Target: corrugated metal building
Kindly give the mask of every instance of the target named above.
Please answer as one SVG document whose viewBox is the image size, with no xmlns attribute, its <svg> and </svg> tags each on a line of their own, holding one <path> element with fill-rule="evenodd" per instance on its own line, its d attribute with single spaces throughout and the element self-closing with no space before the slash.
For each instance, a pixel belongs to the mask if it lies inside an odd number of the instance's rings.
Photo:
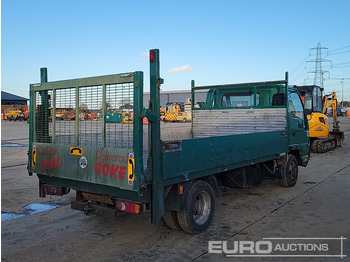
<svg viewBox="0 0 350 262">
<path fill-rule="evenodd" d="M 171 102 L 184 103 L 187 98 L 191 98 L 191 91 L 189 90 L 182 90 L 180 91 L 161 91 L 160 94 L 160 105 L 163 109 L 166 105 L 166 104 Z M 207 93 L 204 89 L 203 91 L 199 92 L 196 93 L 196 103 L 199 102 L 205 102 Z M 149 98 L 150 100 L 150 94 L 149 92 L 145 92 L 143 98 L 144 107 L 148 109 Z"/>
<path fill-rule="evenodd" d="M 16 95 L 11 94 L 4 91 L 1 91 L 1 105 L 27 105 L 27 103 L 28 99 L 26 98 L 21 97 Z"/>
</svg>

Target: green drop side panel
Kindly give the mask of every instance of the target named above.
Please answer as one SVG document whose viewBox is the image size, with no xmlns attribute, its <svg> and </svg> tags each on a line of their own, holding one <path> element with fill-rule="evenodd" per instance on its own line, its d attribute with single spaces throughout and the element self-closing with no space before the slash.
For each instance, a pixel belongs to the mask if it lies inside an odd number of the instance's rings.
<svg viewBox="0 0 350 262">
<path fill-rule="evenodd" d="M 31 85 L 29 171 L 38 174 L 39 178 L 47 183 L 61 183 L 74 189 L 105 194 L 107 192 L 106 188 L 116 188 L 135 192 L 139 190 L 139 184 L 144 182 L 143 173 L 143 153 L 142 120 L 139 116 L 143 103 L 143 72 L 134 72 L 129 73 L 52 82 L 45 82 Z M 107 120 L 107 116 L 113 116 L 112 122 Z M 114 115 L 116 111 L 120 112 Z"/>
<path fill-rule="evenodd" d="M 168 152 L 164 150 L 162 155 L 163 167 L 163 180 L 170 180 L 179 177 L 186 177 L 189 179 L 197 178 L 202 176 L 214 174 L 228 170 L 258 163 L 275 159 L 285 155 L 288 144 L 288 138 L 283 131 L 275 131 L 271 132 L 265 132 L 249 134 L 233 135 L 214 137 L 188 139 L 181 141 L 180 149 Z"/>
</svg>

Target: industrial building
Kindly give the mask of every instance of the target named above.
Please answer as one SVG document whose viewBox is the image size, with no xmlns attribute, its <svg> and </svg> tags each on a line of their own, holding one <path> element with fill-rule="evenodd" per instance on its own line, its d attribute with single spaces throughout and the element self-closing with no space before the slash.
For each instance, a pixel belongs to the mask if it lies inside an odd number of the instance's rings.
<svg viewBox="0 0 350 262">
<path fill-rule="evenodd" d="M 26 98 L 11 94 L 7 92 L 3 91 L 1 91 L 1 119 L 7 119 L 6 115 L 12 111 L 10 110 L 16 110 L 19 112 L 24 112 L 28 110 L 28 104 L 27 106 L 28 99 Z"/>
<path fill-rule="evenodd" d="M 185 103 L 185 102 L 187 98 L 191 98 L 191 91 L 189 90 L 183 90 L 179 91 L 161 91 L 160 94 L 160 106 L 165 109 L 166 104 L 169 103 L 175 102 L 180 103 Z M 196 94 L 195 99 L 195 103 L 200 102 L 205 102 L 207 93 L 207 90 L 202 90 L 204 91 L 198 92 Z M 148 92 L 144 92 L 143 99 L 144 107 L 148 109 L 148 105 L 150 97 L 150 93 Z"/>
<path fill-rule="evenodd" d="M 27 103 L 28 99 L 26 98 L 21 97 L 16 95 L 11 94 L 4 91 L 1 91 L 1 105 L 27 105 Z"/>
</svg>

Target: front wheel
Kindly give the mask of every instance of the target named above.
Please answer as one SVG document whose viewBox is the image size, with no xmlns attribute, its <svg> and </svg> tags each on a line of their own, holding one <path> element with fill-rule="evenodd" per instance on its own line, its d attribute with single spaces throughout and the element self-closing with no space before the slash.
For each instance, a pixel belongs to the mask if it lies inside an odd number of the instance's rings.
<svg viewBox="0 0 350 262">
<path fill-rule="evenodd" d="M 186 210 L 184 211 L 177 212 L 177 216 L 179 224 L 184 231 L 193 234 L 198 234 L 203 232 L 207 229 L 211 222 L 213 218 L 215 209 L 215 197 L 214 192 L 210 184 L 202 180 L 198 180 L 193 183 L 188 194 L 185 204 Z"/>
<path fill-rule="evenodd" d="M 292 187 L 296 184 L 298 176 L 298 163 L 296 157 L 293 155 L 289 155 L 288 158 L 287 162 L 284 169 L 284 175 L 282 179 L 280 179 L 280 185 L 284 186 L 285 187 Z"/>
</svg>

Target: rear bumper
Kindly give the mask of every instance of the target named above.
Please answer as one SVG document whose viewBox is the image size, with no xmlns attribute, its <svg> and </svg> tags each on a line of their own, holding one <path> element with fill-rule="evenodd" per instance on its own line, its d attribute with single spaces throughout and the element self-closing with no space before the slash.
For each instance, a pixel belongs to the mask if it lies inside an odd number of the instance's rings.
<svg viewBox="0 0 350 262">
<path fill-rule="evenodd" d="M 83 201 L 72 201 L 71 204 L 71 208 L 75 210 L 83 211 L 86 215 L 98 215 L 108 219 L 114 219 L 115 221 L 117 214 L 118 210 L 109 207 L 105 207 L 97 204 L 90 203 L 87 201 L 81 202 Z"/>
</svg>

